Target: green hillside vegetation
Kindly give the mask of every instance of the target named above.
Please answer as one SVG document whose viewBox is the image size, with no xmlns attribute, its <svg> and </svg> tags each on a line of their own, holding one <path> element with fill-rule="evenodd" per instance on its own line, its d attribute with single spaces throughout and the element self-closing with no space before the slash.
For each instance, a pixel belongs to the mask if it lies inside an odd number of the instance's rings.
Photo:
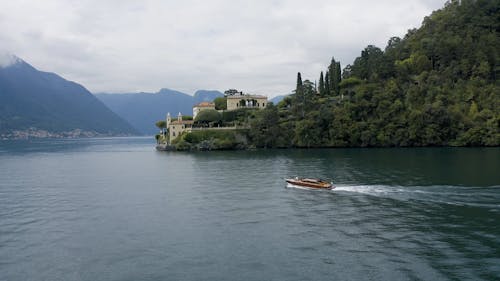
<svg viewBox="0 0 500 281">
<path fill-rule="evenodd" d="M 169 146 L 176 150 L 182 151 L 191 150 L 225 150 L 246 149 L 254 146 L 248 142 L 249 129 L 247 124 L 255 119 L 258 114 L 258 110 L 252 109 L 240 109 L 232 111 L 225 111 L 221 113 L 215 110 L 204 110 L 199 113 L 194 120 L 194 128 L 203 128 L 203 130 L 195 130 L 191 132 L 186 132 L 172 140 Z M 155 136 L 156 140 L 158 144 L 165 144 L 169 142 L 165 119 L 156 122 L 156 127 L 164 132 Z M 183 120 L 192 120 L 191 116 L 187 117 L 183 116 Z"/>
<path fill-rule="evenodd" d="M 277 106 L 269 106 L 256 114 L 250 122 L 249 141 L 257 147 L 383 147 L 408 146 L 500 146 L 500 93 L 497 79 L 500 74 L 499 57 L 500 1 L 476 0 L 448 1 L 444 8 L 425 18 L 421 28 L 410 30 L 404 38 L 391 37 L 384 50 L 372 45 L 366 47 L 352 65 L 347 65 L 341 74 L 340 63 L 332 58 L 329 68 L 319 74 L 318 88 L 308 80 L 303 81 L 299 72 L 295 93 L 281 101 Z"/>
<path fill-rule="evenodd" d="M 227 150 L 244 149 L 248 148 L 247 135 L 246 130 L 203 130 L 199 131 L 195 131 L 183 134 L 172 142 L 172 145 L 175 146 L 176 150 Z"/>
<path fill-rule="evenodd" d="M 215 109 L 218 110 L 226 110 L 227 108 L 227 98 L 225 97 L 216 97 L 213 102 L 215 103 Z"/>
<path fill-rule="evenodd" d="M 204 125 L 207 126 L 211 123 L 220 123 L 222 120 L 222 116 L 218 111 L 213 109 L 208 109 L 210 110 L 204 110 L 202 111 L 196 116 L 195 121 Z"/>
<path fill-rule="evenodd" d="M 230 149 L 256 147 L 271 148 L 306 147 L 408 147 L 431 146 L 500 146 L 500 93 L 497 78 L 500 74 L 499 59 L 500 1 L 476 0 L 448 1 L 444 8 L 425 18 L 420 28 L 409 30 L 404 38 L 391 37 L 384 50 L 372 45 L 367 46 L 351 65 L 347 65 L 342 72 L 340 62 L 332 58 L 327 68 L 319 74 L 318 84 L 303 79 L 298 72 L 294 94 L 286 97 L 276 105 L 269 103 L 265 110 L 245 109 L 221 112 L 207 112 L 199 117 L 199 123 L 209 127 L 222 126 L 239 126 L 247 129 L 222 131 L 213 130 L 185 133 L 172 143 L 178 149 Z M 216 109 L 223 109 L 225 98 L 217 98 Z"/>
</svg>

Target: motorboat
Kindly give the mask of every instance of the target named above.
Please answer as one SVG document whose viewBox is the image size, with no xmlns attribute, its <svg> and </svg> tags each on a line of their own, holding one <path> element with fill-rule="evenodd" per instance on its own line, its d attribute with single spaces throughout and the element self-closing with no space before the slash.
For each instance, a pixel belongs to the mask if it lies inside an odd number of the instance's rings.
<svg viewBox="0 0 500 281">
<path fill-rule="evenodd" d="M 313 178 L 304 178 L 294 177 L 296 178 L 285 179 L 286 182 L 290 184 L 295 186 L 312 188 L 323 189 L 333 189 L 334 187 L 332 183 L 321 179 Z"/>
</svg>

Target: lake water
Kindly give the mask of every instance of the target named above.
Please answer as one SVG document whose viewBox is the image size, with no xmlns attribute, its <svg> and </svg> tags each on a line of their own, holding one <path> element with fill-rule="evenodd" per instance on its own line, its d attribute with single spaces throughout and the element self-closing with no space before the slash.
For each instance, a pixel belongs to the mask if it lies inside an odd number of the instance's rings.
<svg viewBox="0 0 500 281">
<path fill-rule="evenodd" d="M 500 148 L 341 149 L 319 150 L 269 150 L 185 153 L 155 151 L 153 138 L 118 138 L 112 139 L 0 141 L 0 280 L 500 280 Z M 305 190 L 286 188 L 283 178 L 297 175 L 332 179 L 337 187 L 334 191 Z"/>
</svg>

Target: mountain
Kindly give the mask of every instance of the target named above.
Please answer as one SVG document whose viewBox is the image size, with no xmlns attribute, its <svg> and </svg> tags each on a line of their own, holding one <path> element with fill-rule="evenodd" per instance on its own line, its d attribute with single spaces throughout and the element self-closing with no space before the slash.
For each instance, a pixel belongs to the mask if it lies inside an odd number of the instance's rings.
<svg viewBox="0 0 500 281">
<path fill-rule="evenodd" d="M 210 102 L 214 100 L 215 98 L 224 96 L 223 93 L 220 92 L 215 90 L 199 90 L 195 92 L 194 97 L 194 103 L 196 104 L 202 102 Z"/>
<path fill-rule="evenodd" d="M 109 109 L 82 86 L 74 82 L 68 81 L 54 73 L 40 71 L 13 55 L 11 61 L 0 66 L 0 134 L 3 138 L 21 136 L 27 137 L 40 135 L 57 137 L 62 136 L 71 136 L 76 137 L 80 136 L 107 135 L 125 135 L 138 133 L 135 129 Z"/>
<path fill-rule="evenodd" d="M 276 105 L 287 96 L 289 95 L 280 95 L 275 97 L 271 99 L 270 98 L 270 102 L 273 102 L 274 105 Z"/>
<path fill-rule="evenodd" d="M 157 93 L 136 93 L 118 94 L 102 93 L 94 95 L 99 99 L 117 114 L 129 122 L 135 128 L 143 134 L 152 134 L 156 133 L 158 129 L 154 125 L 157 120 L 165 119 L 166 112 L 170 112 L 175 118 L 179 112 L 185 115 L 192 115 L 192 109 L 193 105 L 202 101 L 211 101 L 217 97 L 224 95 L 217 91 L 198 90 L 193 96 L 180 92 L 168 89 L 162 89 Z"/>
</svg>

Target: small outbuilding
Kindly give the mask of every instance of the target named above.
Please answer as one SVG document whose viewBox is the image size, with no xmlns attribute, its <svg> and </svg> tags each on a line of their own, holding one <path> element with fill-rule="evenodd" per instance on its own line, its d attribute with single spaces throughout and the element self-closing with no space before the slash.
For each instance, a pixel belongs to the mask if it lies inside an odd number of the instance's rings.
<svg viewBox="0 0 500 281">
<path fill-rule="evenodd" d="M 215 110 L 215 103 L 211 102 L 202 102 L 193 106 L 193 119 L 195 119 L 197 115 L 200 111 L 211 109 Z"/>
</svg>

